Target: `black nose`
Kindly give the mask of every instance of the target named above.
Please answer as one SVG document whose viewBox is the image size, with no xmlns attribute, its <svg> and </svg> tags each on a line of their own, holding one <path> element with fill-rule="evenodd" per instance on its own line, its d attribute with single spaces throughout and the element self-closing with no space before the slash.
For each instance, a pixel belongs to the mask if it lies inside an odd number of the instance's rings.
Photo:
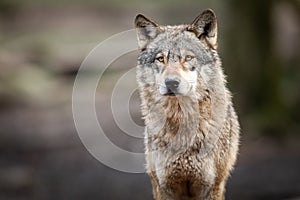
<svg viewBox="0 0 300 200">
<path fill-rule="evenodd" d="M 171 90 L 173 92 L 177 90 L 180 83 L 181 82 L 177 79 L 166 79 L 165 82 L 165 84 L 168 90 Z"/>
</svg>

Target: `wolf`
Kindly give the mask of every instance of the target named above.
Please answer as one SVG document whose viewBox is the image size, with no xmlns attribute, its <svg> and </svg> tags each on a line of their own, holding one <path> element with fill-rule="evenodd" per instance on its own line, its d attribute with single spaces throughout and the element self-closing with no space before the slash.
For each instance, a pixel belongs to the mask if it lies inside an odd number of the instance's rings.
<svg viewBox="0 0 300 200">
<path fill-rule="evenodd" d="M 218 200 L 225 199 L 225 188 L 228 177 L 236 161 L 239 144 L 239 135 L 240 129 L 237 116 L 233 107 L 231 94 L 227 88 L 220 58 L 217 52 L 217 19 L 213 10 L 208 9 L 203 12 L 190 24 L 170 26 L 162 26 L 140 14 L 136 16 L 135 21 L 139 50 L 140 49 L 137 61 L 137 71 L 136 75 L 141 103 L 141 110 L 145 124 L 145 151 L 147 172 L 150 176 L 155 200 Z"/>
</svg>

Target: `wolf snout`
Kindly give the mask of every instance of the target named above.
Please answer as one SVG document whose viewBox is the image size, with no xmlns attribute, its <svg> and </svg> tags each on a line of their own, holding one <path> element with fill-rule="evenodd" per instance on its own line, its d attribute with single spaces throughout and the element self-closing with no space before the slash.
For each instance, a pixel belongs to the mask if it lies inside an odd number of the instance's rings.
<svg viewBox="0 0 300 200">
<path fill-rule="evenodd" d="M 171 79 L 167 78 L 165 81 L 165 84 L 169 92 L 176 93 L 177 90 L 179 86 L 180 82 L 180 80 L 176 78 Z"/>
</svg>

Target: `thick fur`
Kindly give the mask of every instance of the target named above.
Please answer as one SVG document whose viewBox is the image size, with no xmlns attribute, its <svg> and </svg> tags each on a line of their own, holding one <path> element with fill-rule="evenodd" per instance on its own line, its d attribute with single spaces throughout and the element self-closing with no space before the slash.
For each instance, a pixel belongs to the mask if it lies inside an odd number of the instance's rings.
<svg viewBox="0 0 300 200">
<path fill-rule="evenodd" d="M 194 20 L 191 24 L 175 26 L 161 26 L 141 15 L 137 16 L 135 22 L 140 50 L 138 58 L 137 71 L 137 80 L 142 103 L 141 108 L 146 127 L 145 134 L 145 140 L 147 171 L 152 181 L 154 199 L 159 200 L 219 200 L 224 199 L 226 181 L 235 163 L 238 150 L 239 138 L 239 125 L 236 114 L 232 105 L 231 95 L 227 88 L 220 60 L 217 51 L 217 21 L 213 10 L 206 10 Z M 176 91 L 168 89 L 166 80 L 177 80 Z"/>
</svg>

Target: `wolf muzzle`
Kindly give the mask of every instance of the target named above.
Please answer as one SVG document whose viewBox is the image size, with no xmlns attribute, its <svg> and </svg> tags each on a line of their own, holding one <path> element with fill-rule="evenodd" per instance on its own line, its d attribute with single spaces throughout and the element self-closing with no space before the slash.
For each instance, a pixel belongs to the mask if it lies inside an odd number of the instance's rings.
<svg viewBox="0 0 300 200">
<path fill-rule="evenodd" d="M 174 95 L 178 93 L 178 89 L 180 82 L 180 80 L 176 78 L 170 79 L 171 78 L 167 78 L 165 81 L 165 86 L 166 84 L 167 91 L 166 95 Z"/>
</svg>

